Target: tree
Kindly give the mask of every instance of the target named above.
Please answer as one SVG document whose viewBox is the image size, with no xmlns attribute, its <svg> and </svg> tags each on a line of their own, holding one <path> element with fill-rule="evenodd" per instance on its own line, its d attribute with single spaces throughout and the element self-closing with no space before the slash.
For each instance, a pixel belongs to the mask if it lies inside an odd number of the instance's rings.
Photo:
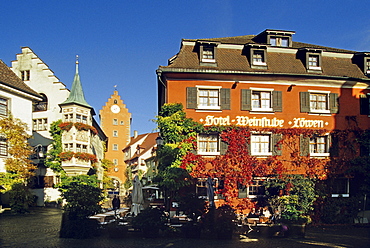
<svg viewBox="0 0 370 248">
<path fill-rule="evenodd" d="M 66 211 L 72 212 L 82 218 L 86 217 L 100 211 L 101 207 L 99 203 L 104 199 L 102 191 L 99 187 L 99 182 L 95 176 L 83 175 L 78 176 L 66 177 L 62 179 L 62 182 L 58 186 L 62 196 L 67 202 L 65 207 Z"/>
<path fill-rule="evenodd" d="M 28 189 L 28 180 L 34 175 L 35 165 L 31 163 L 30 156 L 33 152 L 32 147 L 26 142 L 30 136 L 27 132 L 27 124 L 16 118 L 11 115 L 0 120 L 0 135 L 3 140 L 6 140 L 8 149 L 7 151 L 9 155 L 6 159 L 4 159 L 6 171 L 5 173 L 0 173 L 0 183 L 4 188 L 1 192 L 14 191 L 10 196 L 10 201 L 12 209 L 18 212 L 24 212 L 28 207 L 30 203 L 30 199 Z"/>
</svg>

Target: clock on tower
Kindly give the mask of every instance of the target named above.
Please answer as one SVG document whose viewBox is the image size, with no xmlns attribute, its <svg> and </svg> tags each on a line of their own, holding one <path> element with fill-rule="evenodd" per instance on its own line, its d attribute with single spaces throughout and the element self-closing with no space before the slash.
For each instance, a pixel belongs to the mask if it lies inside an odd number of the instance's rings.
<svg viewBox="0 0 370 248">
<path fill-rule="evenodd" d="M 119 113 L 120 111 L 120 107 L 117 105 L 112 105 L 111 107 L 111 111 L 114 113 Z"/>
</svg>

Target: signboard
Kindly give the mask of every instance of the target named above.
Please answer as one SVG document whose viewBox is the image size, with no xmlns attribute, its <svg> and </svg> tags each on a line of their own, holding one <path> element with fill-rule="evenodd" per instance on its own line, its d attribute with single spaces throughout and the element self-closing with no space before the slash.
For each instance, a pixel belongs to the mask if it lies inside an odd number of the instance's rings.
<svg viewBox="0 0 370 248">
<path fill-rule="evenodd" d="M 258 118 L 256 117 L 240 116 L 236 116 L 235 119 L 231 119 L 230 116 L 220 117 L 216 117 L 211 115 L 207 115 L 205 119 L 201 118 L 200 121 L 205 126 L 219 125 L 224 126 L 230 125 L 245 126 L 253 127 L 272 128 L 284 128 L 285 119 L 279 119 L 275 117 L 271 118 L 263 117 Z M 292 128 L 323 128 L 330 124 L 321 120 L 312 120 L 304 118 L 294 118 L 291 120 L 287 121 L 288 125 Z"/>
</svg>

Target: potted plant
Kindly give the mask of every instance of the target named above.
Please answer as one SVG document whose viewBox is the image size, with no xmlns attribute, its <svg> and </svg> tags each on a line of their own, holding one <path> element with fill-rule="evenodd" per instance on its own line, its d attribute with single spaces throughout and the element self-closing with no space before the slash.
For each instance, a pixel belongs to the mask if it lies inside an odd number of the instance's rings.
<svg viewBox="0 0 370 248">
<path fill-rule="evenodd" d="M 300 237 L 304 237 L 306 225 L 310 223 L 311 221 L 309 214 L 313 208 L 313 204 L 316 198 L 315 193 L 315 185 L 314 180 L 303 176 L 304 175 L 283 175 L 275 179 L 265 182 L 266 192 L 268 196 L 268 201 L 273 210 L 274 215 L 273 217 L 275 223 L 282 225 L 281 232 L 283 236 Z M 281 192 L 285 192 L 282 196 Z"/>
<path fill-rule="evenodd" d="M 150 238 L 154 238 L 158 236 L 159 234 L 159 230 L 164 227 L 164 224 L 166 220 L 166 218 L 164 214 L 160 209 L 156 208 L 148 208 L 146 209 L 145 209 L 136 216 L 133 218 L 132 223 L 133 228 L 138 229 L 142 231 L 144 237 Z"/>
<path fill-rule="evenodd" d="M 181 230 L 185 237 L 188 238 L 200 238 L 201 234 L 201 226 L 199 222 L 198 221 L 199 217 L 203 215 L 205 210 L 205 204 L 204 200 L 199 198 L 194 194 L 186 194 L 188 195 L 181 196 L 179 199 L 179 211 L 183 211 L 190 220 L 182 226 Z"/>
<path fill-rule="evenodd" d="M 203 230 L 206 236 L 210 237 L 214 237 L 220 239 L 231 239 L 236 226 L 235 227 L 236 216 L 234 210 L 228 205 L 224 205 L 217 208 L 218 209 L 212 208 L 208 211 L 205 215 L 203 221 Z"/>
<path fill-rule="evenodd" d="M 306 225 L 310 223 L 311 219 L 309 215 L 302 210 L 299 203 L 297 195 L 286 195 L 280 197 L 279 200 L 281 204 L 282 211 L 281 213 L 281 217 L 280 221 L 282 225 L 286 225 L 287 229 L 285 236 L 295 237 L 299 237 L 304 238 Z"/>
</svg>

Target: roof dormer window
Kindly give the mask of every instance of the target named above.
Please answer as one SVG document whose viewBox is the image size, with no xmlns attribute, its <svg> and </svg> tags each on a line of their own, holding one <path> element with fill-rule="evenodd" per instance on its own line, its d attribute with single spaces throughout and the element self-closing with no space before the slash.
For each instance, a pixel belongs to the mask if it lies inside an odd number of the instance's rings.
<svg viewBox="0 0 370 248">
<path fill-rule="evenodd" d="M 246 44 L 247 50 L 247 56 L 249 61 L 252 68 L 257 69 L 267 69 L 267 51 L 266 53 L 267 46 L 255 45 L 248 44 L 247 46 Z"/>
<path fill-rule="evenodd" d="M 199 42 L 200 44 L 199 50 L 200 64 L 204 66 L 217 66 L 216 59 L 217 61 L 217 47 L 218 43 L 210 42 Z"/>
<path fill-rule="evenodd" d="M 253 61 L 252 64 L 255 65 L 266 65 L 265 56 L 264 51 L 262 50 L 255 50 L 253 51 L 252 60 Z"/>
<path fill-rule="evenodd" d="M 311 55 L 311 53 L 308 57 L 308 67 L 311 68 L 316 68 L 320 67 L 319 60 L 319 56 L 317 55 Z"/>
<path fill-rule="evenodd" d="M 366 74 L 370 74 L 370 58 L 366 58 L 365 68 Z"/>
<path fill-rule="evenodd" d="M 300 55 L 298 56 L 302 59 L 302 63 L 305 65 L 307 72 L 320 73 L 322 72 L 322 50 L 320 49 L 306 48 L 302 48 L 304 49 L 300 49 L 299 53 Z"/>
<path fill-rule="evenodd" d="M 280 30 L 266 29 L 266 30 L 256 36 L 253 40 L 258 43 L 263 44 L 269 44 L 270 46 L 277 47 L 292 47 L 292 37 L 295 33 L 294 31 Z"/>
<path fill-rule="evenodd" d="M 271 36 L 270 39 L 270 45 L 273 46 L 285 47 L 289 47 L 289 38 L 287 37 L 279 37 Z"/>
<path fill-rule="evenodd" d="M 352 61 L 353 59 L 353 63 L 357 64 L 357 65 L 365 75 L 370 76 L 370 53 L 368 52 L 359 52 L 354 55 Z"/>
</svg>

